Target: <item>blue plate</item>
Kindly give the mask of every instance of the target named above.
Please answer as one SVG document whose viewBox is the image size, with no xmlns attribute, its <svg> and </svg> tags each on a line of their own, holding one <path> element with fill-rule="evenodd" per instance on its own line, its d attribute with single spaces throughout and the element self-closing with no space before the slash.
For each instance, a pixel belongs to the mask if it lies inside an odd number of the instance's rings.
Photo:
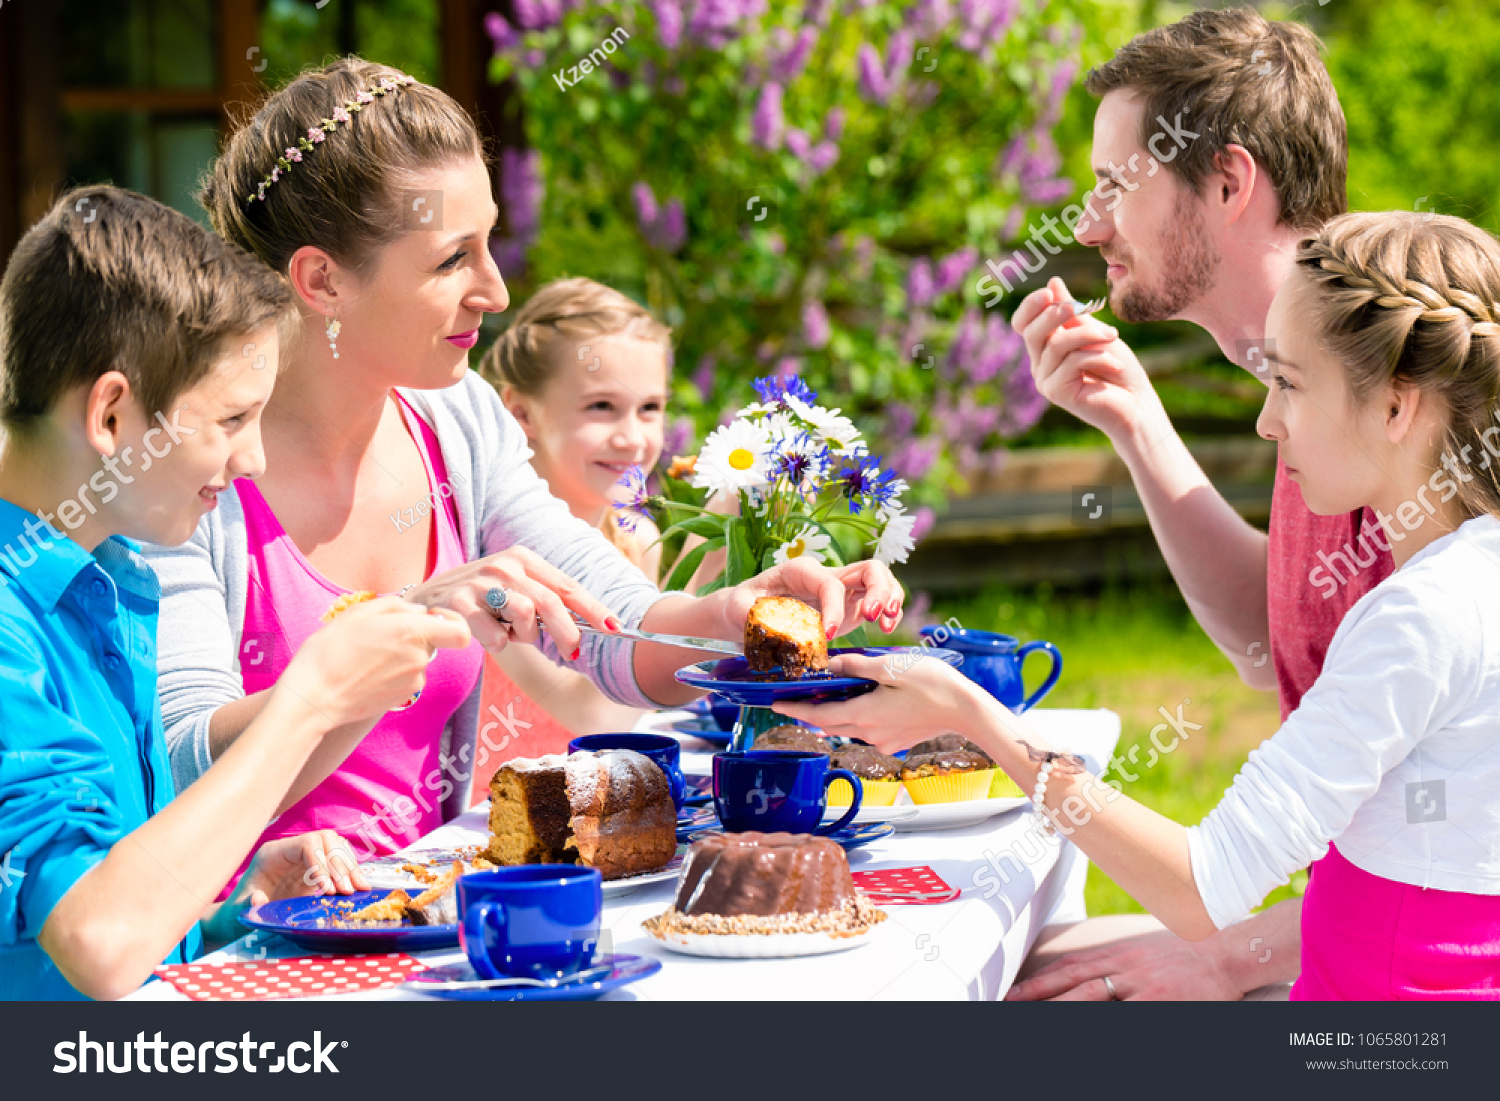
<svg viewBox="0 0 1500 1101">
<path fill-rule="evenodd" d="M 417 926 L 409 925 L 362 928 L 345 928 L 335 925 L 334 921 L 390 894 L 390 888 L 339 896 L 302 897 L 273 901 L 249 910 L 238 919 L 247 927 L 280 935 L 299 946 L 319 951 L 336 952 L 416 951 L 458 946 L 458 925 Z"/>
<path fill-rule="evenodd" d="M 825 835 L 848 851 L 892 835 L 895 831 L 894 826 L 888 823 L 869 823 L 861 825 L 854 825 Z M 686 839 L 692 841 L 724 832 L 716 825 L 705 828 L 700 828 L 689 833 Z"/>
<path fill-rule="evenodd" d="M 404 984 L 407 989 L 433 997 L 466 1001 L 547 1001 L 592 1000 L 609 991 L 640 980 L 658 972 L 663 967 L 660 960 L 629 955 L 615 955 L 601 958 L 598 963 L 613 962 L 614 970 L 608 974 L 583 983 L 566 983 L 557 987 L 502 987 L 487 989 L 463 990 L 423 989 L 440 983 L 474 981 L 480 978 L 467 961 L 426 970 L 412 975 Z"/>
<path fill-rule="evenodd" d="M 877 682 L 865 678 L 836 676 L 826 672 L 809 672 L 798 678 L 785 678 L 778 668 L 766 673 L 753 672 L 743 656 L 705 661 L 679 670 L 676 674 L 678 680 L 700 690 L 716 692 L 743 706 L 764 707 L 783 701 L 831 702 L 850 699 L 868 693 L 877 687 Z M 945 660 L 946 651 L 930 647 L 845 647 L 829 649 L 829 655 L 854 654 L 877 657 L 892 655 L 935 656 Z"/>
</svg>

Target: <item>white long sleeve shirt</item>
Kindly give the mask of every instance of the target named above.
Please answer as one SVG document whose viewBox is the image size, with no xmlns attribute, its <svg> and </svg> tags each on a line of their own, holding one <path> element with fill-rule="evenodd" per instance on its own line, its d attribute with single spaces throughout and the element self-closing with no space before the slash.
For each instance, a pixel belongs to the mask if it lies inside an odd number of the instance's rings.
<svg viewBox="0 0 1500 1101">
<path fill-rule="evenodd" d="M 1252 753 L 1223 800 L 1188 836 L 1192 874 L 1211 918 L 1220 929 L 1242 919 L 1273 889 L 1324 853 L 1331 841 L 1350 862 L 1373 875 L 1419 887 L 1500 896 L 1500 521 L 1483 515 L 1429 545 L 1352 607 L 1335 633 L 1320 677 L 1277 733 Z"/>
</svg>

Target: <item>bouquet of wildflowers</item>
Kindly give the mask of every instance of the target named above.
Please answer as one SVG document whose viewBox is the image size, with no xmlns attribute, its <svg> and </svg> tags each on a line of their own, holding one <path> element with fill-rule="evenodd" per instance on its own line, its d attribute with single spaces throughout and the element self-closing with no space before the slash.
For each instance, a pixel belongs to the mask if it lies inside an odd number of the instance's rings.
<svg viewBox="0 0 1500 1101">
<path fill-rule="evenodd" d="M 701 592 L 741 583 L 770 567 L 804 556 L 829 565 L 845 565 L 843 551 L 831 528 L 839 525 L 850 531 L 883 563 L 904 562 L 912 549 L 914 520 L 900 500 L 908 485 L 869 454 L 858 428 L 839 411 L 815 404 L 817 397 L 798 376 L 760 378 L 753 383 L 760 400 L 739 411 L 733 421 L 710 434 L 691 466 L 691 486 L 706 491 L 705 501 L 727 491 L 738 496 L 738 515 L 721 515 L 704 507 L 648 495 L 643 478 L 628 476 L 626 499 L 618 506 L 623 524 L 633 523 L 630 517 L 664 513 L 668 522 L 662 533 L 663 540 L 694 534 L 705 540 L 677 562 L 663 588 L 684 589 L 707 553 L 727 548 L 725 573 Z"/>
</svg>

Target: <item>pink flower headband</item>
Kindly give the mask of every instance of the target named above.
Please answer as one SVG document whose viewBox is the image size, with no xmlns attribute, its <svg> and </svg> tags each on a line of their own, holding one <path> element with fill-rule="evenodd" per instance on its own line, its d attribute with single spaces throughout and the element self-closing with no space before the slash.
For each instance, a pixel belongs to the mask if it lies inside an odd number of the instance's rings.
<svg viewBox="0 0 1500 1101">
<path fill-rule="evenodd" d="M 376 87 L 361 92 L 352 100 L 333 110 L 332 117 L 320 120 L 320 125 L 310 128 L 304 137 L 299 138 L 296 146 L 287 148 L 277 160 L 276 167 L 260 182 L 255 193 L 247 197 L 247 202 L 264 201 L 266 190 L 292 169 L 293 164 L 303 160 L 303 152 L 313 150 L 314 146 L 323 142 L 329 132 L 334 131 L 340 122 L 347 126 L 352 125 L 353 114 L 361 111 L 364 105 L 373 103 L 376 96 L 383 96 L 399 88 L 417 83 L 414 77 L 405 74 L 396 78 L 386 78 Z"/>
</svg>

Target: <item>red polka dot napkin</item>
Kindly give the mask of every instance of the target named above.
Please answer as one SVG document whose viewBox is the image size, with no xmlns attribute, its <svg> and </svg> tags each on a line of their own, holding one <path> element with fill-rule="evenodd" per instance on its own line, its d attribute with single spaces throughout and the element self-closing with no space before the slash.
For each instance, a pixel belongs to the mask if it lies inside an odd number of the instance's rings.
<svg viewBox="0 0 1500 1101">
<path fill-rule="evenodd" d="M 870 897 L 871 901 L 879 905 L 892 904 L 906 904 L 919 905 L 944 903 L 959 898 L 962 890 L 949 885 L 928 866 L 915 866 L 905 868 L 859 871 L 851 873 L 855 884 Z"/>
<path fill-rule="evenodd" d="M 192 1000 L 249 1001 L 348 993 L 400 984 L 411 974 L 427 966 L 402 952 L 343 957 L 305 957 L 290 959 L 272 959 L 226 964 L 192 964 L 165 966 L 154 972 Z"/>
</svg>

